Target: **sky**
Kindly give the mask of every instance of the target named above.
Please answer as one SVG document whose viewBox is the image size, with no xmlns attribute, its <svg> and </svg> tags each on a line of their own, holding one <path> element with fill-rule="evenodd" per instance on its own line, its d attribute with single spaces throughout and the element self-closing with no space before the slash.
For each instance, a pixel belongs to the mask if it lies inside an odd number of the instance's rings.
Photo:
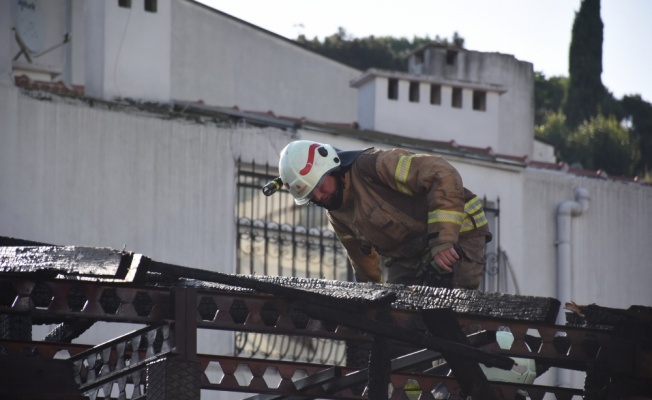
<svg viewBox="0 0 652 400">
<path fill-rule="evenodd" d="M 404 37 L 410 39 L 414 37 L 452 38 L 454 31 L 465 39 L 465 49 L 510 54 L 519 60 L 531 62 L 535 71 L 541 72 L 547 77 L 568 75 L 568 55 L 574 18 L 582 0 L 320 0 L 198 0 L 209 6 L 289 39 L 295 39 L 302 33 L 309 39 L 316 37 L 322 39 L 337 32 L 341 26 L 352 37 L 381 36 Z M 652 0 L 601 0 L 601 15 L 604 27 L 602 83 L 619 99 L 624 95 L 639 94 L 648 102 L 652 102 Z"/>
</svg>

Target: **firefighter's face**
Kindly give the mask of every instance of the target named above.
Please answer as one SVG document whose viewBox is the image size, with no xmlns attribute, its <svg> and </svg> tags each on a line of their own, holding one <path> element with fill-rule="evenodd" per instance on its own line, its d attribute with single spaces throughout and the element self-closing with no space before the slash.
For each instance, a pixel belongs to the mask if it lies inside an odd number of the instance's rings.
<svg viewBox="0 0 652 400">
<path fill-rule="evenodd" d="M 326 176 L 314 190 L 311 199 L 313 202 L 328 209 L 330 205 L 331 206 L 334 199 L 334 195 L 337 190 L 337 183 L 336 179 L 331 175 Z"/>
</svg>

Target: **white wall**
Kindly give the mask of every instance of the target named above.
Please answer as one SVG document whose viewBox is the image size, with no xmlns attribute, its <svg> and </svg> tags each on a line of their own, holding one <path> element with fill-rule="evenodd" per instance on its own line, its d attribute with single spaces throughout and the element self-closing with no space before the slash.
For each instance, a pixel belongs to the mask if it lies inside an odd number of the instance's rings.
<svg viewBox="0 0 652 400">
<path fill-rule="evenodd" d="M 409 58 L 408 72 L 436 76 L 445 79 L 489 85 L 499 85 L 507 91 L 501 95 L 498 125 L 498 143 L 495 149 L 501 153 L 519 156 L 532 155 L 534 130 L 534 96 L 533 92 L 534 76 L 533 68 L 531 63 L 518 60 L 511 55 L 498 53 L 489 53 L 466 50 L 458 50 L 455 65 L 447 65 L 446 58 L 447 48 L 433 46 L 424 50 L 423 64 L 417 64 L 414 56 Z"/>
<path fill-rule="evenodd" d="M 652 293 L 649 289 L 652 278 L 650 237 L 652 237 L 652 187 L 636 184 L 575 176 L 563 173 L 528 168 L 525 183 L 525 203 L 527 228 L 524 246 L 527 252 L 526 264 L 521 267 L 523 275 L 523 288 L 530 294 L 557 297 L 554 287 L 554 272 L 550 266 L 555 264 L 556 219 L 557 207 L 562 201 L 575 200 L 575 187 L 584 187 L 591 196 L 588 210 L 580 216 L 572 217 L 572 284 L 572 300 L 579 304 L 596 303 L 604 307 L 627 308 L 631 305 L 652 305 Z"/>
<path fill-rule="evenodd" d="M 361 72 L 304 49 L 286 39 L 193 2 L 184 0 L 174 0 L 172 8 L 172 95 L 174 99 L 195 101 L 201 99 L 207 104 L 228 107 L 237 106 L 241 109 L 264 112 L 271 111 L 278 116 L 305 117 L 319 121 L 351 123 L 357 120 L 357 97 L 355 89 L 349 87 L 349 82 Z"/>
<path fill-rule="evenodd" d="M 441 85 L 441 104 L 436 105 L 430 104 L 430 84 L 423 82 L 419 84 L 420 93 L 419 102 L 409 102 L 409 80 L 398 80 L 398 99 L 394 100 L 388 98 L 387 93 L 388 78 L 379 76 L 360 87 L 360 95 L 364 98 L 370 97 L 365 93 L 370 85 L 376 87 L 375 94 L 375 102 L 376 106 L 374 110 L 364 109 L 366 113 L 373 113 L 373 124 L 367 125 L 370 118 L 361 116 L 360 121 L 366 121 L 365 125 L 361 124 L 362 128 L 394 133 L 409 137 L 428 140 L 447 141 L 453 140 L 459 144 L 477 147 L 492 147 L 495 151 L 499 144 L 498 122 L 499 118 L 499 94 L 495 92 L 487 92 L 486 97 L 486 111 L 473 110 L 472 105 L 473 90 L 464 88 L 462 92 L 463 101 L 462 108 L 455 108 L 451 106 L 452 92 L 452 86 Z"/>
<path fill-rule="evenodd" d="M 373 80 L 367 84 L 357 88 L 358 112 L 357 120 L 360 129 L 369 129 L 374 130 L 376 125 L 376 111 L 378 107 L 379 97 L 377 96 L 382 96 L 382 93 L 387 93 L 387 80 L 385 79 L 383 87 L 382 80 L 378 79 L 377 80 Z"/>
<path fill-rule="evenodd" d="M 535 139 L 533 145 L 533 151 L 532 160 L 537 161 L 552 163 L 556 163 L 555 150 L 553 146 Z"/>
<path fill-rule="evenodd" d="M 524 195 L 523 191 L 524 179 L 522 168 L 508 165 L 492 164 L 478 161 L 474 162 L 462 159 L 450 159 L 451 163 L 457 168 L 462 177 L 464 186 L 473 192 L 481 198 L 486 196 L 487 200 L 495 203 L 499 202 L 500 213 L 499 218 L 499 237 L 501 249 L 505 252 L 509 265 L 516 267 L 524 264 L 527 252 L 523 237 L 526 231 L 523 221 L 527 212 L 524 202 Z M 511 271 L 500 271 L 500 273 L 508 273 L 508 288 L 507 292 L 516 294 L 527 295 L 532 294 L 524 290 L 517 277 L 514 276 Z M 497 236 L 494 240 L 498 240 Z"/>
<path fill-rule="evenodd" d="M 169 102 L 171 97 L 171 44 L 171 3 L 167 1 L 158 1 L 156 12 L 144 11 L 144 1 L 135 0 L 130 8 L 119 7 L 117 1 L 91 2 L 86 3 L 86 62 L 87 68 L 86 95 L 103 99 L 122 98 L 132 98 L 150 101 Z"/>
<path fill-rule="evenodd" d="M 12 35 L 5 34 L 0 36 L 0 86 L 5 85 L 9 85 L 13 86 L 12 69 L 12 57 L 13 59 L 12 51 L 14 39 L 13 40 Z M 6 1 L 0 3 L 0 28 L 5 32 L 10 31 L 13 21 L 11 14 L 11 3 Z"/>
</svg>

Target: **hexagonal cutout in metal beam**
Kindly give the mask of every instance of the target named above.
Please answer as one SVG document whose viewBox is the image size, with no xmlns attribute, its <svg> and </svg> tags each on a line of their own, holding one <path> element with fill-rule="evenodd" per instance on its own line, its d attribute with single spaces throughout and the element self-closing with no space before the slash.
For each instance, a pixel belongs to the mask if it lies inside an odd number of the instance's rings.
<svg viewBox="0 0 652 400">
<path fill-rule="evenodd" d="M 280 314 L 273 302 L 266 301 L 264 304 L 260 312 L 261 318 L 266 326 L 275 327 L 280 317 Z"/>
<path fill-rule="evenodd" d="M 204 372 L 208 380 L 212 384 L 220 384 L 225 375 L 221 367 L 220 363 L 215 361 L 211 361 L 207 366 Z"/>
<path fill-rule="evenodd" d="M 67 303 L 70 310 L 75 312 L 79 312 L 83 310 L 88 301 L 88 299 L 83 289 L 80 285 L 74 285 L 68 290 L 67 299 Z"/>
<path fill-rule="evenodd" d="M 244 364 L 239 364 L 234 372 L 234 376 L 236 380 L 240 386 L 249 386 L 253 379 L 253 375 L 248 365 Z"/>
<path fill-rule="evenodd" d="M 275 366 L 267 367 L 263 375 L 263 378 L 268 388 L 275 389 L 279 387 L 282 380 L 279 370 Z"/>
<path fill-rule="evenodd" d="M 0 284 L 0 306 L 7 307 L 12 307 L 17 297 L 18 293 L 14 286 L 11 282 L 3 281 Z"/>
<path fill-rule="evenodd" d="M 543 341 L 541 337 L 540 333 L 537 329 L 529 328 L 526 333 L 524 340 L 529 351 L 536 353 L 539 353 L 541 349 Z"/>
<path fill-rule="evenodd" d="M 31 298 L 35 308 L 40 309 L 48 309 L 54 297 L 54 293 L 51 287 L 47 283 L 43 282 L 36 282 L 31 292 Z"/>
<path fill-rule="evenodd" d="M 148 293 L 142 291 L 138 291 L 134 297 L 132 304 L 138 316 L 145 317 L 149 316 L 154 306 L 154 304 L 151 298 Z"/>
<path fill-rule="evenodd" d="M 218 307 L 214 299 L 206 296 L 201 298 L 197 308 L 200 318 L 204 321 L 213 321 L 216 316 L 218 311 Z"/>
<path fill-rule="evenodd" d="M 310 317 L 296 308 L 297 307 L 293 307 L 291 311 L 290 316 L 292 322 L 297 329 L 306 329 L 310 320 Z"/>
<path fill-rule="evenodd" d="M 558 354 L 561 355 L 567 356 L 570 352 L 572 345 L 571 341 L 568 337 L 566 332 L 558 331 L 553 339 L 553 345 Z"/>
<path fill-rule="evenodd" d="M 250 312 L 244 301 L 239 299 L 234 299 L 229 310 L 229 314 L 231 317 L 234 323 L 244 325 L 248 317 Z"/>
<path fill-rule="evenodd" d="M 104 313 L 113 315 L 116 314 L 122 302 L 117 293 L 116 288 L 105 288 L 102 292 L 99 299 L 99 303 L 104 312 Z"/>
</svg>

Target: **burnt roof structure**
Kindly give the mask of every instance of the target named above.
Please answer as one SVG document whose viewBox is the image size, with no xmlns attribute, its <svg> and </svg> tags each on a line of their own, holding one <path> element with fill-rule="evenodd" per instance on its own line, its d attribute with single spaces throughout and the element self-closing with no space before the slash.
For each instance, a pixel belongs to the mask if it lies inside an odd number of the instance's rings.
<svg viewBox="0 0 652 400">
<path fill-rule="evenodd" d="M 407 398 L 434 399 L 443 386 L 451 398 L 500 399 L 530 398 L 541 399 L 547 392 L 562 400 L 582 395 L 585 399 L 652 398 L 652 308 L 639 306 L 624 310 L 601 307 L 568 305 L 568 325 L 554 325 L 561 305 L 557 299 L 475 291 L 410 286 L 344 282 L 290 277 L 232 275 L 157 262 L 143 255 L 107 248 L 57 246 L 0 236 L 0 398 L 25 399 L 199 399 L 201 389 L 241 393 L 248 399 L 403 399 Z M 197 354 L 197 331 L 201 329 L 310 337 L 347 342 L 347 352 L 360 355 L 341 365 L 240 357 L 224 354 Z M 585 388 L 575 389 L 488 381 L 478 363 L 509 370 L 513 365 L 513 356 L 535 359 L 538 375 L 551 367 L 587 372 Z M 99 321 L 138 323 L 142 328 L 104 343 L 77 344 L 71 342 Z M 58 324 L 43 340 L 32 340 L 31 327 L 38 324 Z M 496 343 L 496 331 L 510 329 L 515 340 L 508 350 Z M 238 380 L 235 371 L 248 370 L 249 380 Z M 210 364 L 221 372 L 219 377 L 211 377 L 207 371 Z M 426 370 L 420 367 L 439 359 L 437 367 Z M 269 382 L 270 370 L 278 381 Z M 393 349 L 412 349 L 399 354 Z M 54 357 L 64 351 L 66 357 Z"/>
</svg>

